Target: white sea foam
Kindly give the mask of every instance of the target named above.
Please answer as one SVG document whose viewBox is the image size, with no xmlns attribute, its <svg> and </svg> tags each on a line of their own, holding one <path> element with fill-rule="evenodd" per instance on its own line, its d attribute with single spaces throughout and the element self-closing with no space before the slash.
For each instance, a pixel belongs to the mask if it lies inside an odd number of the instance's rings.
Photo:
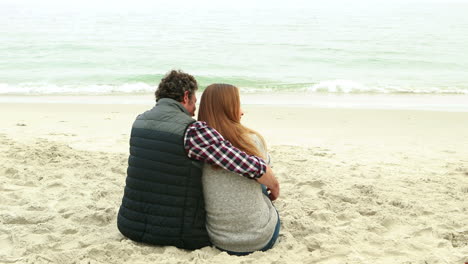
<svg viewBox="0 0 468 264">
<path fill-rule="evenodd" d="M 71 95 L 93 95 L 108 94 L 131 93 L 144 93 L 154 91 L 156 87 L 143 83 L 130 83 L 132 84 L 112 85 L 97 85 L 99 84 L 91 85 L 73 86 L 67 85 L 61 86 L 53 84 L 32 84 L 18 85 L 0 84 L 0 94 L 7 95 L 52 95 L 56 94 Z"/>
<path fill-rule="evenodd" d="M 404 87 L 384 85 L 365 85 L 353 80 L 325 80 L 327 81 L 322 81 L 306 89 L 308 92 L 331 93 L 344 93 L 348 94 L 353 93 L 366 93 L 389 94 L 399 94 L 403 93 L 412 94 L 468 94 L 468 90 L 465 88 L 453 88 L 427 87 L 416 88 L 414 87 Z"/>
<path fill-rule="evenodd" d="M 351 80 L 326 80 L 313 85 L 309 84 L 271 84 L 267 87 L 263 86 L 256 87 L 248 86 L 240 86 L 241 93 L 267 93 L 290 92 L 325 93 L 338 94 L 453 94 L 468 95 L 468 89 L 464 88 L 452 88 L 426 87 L 422 88 L 389 86 L 381 85 L 365 85 L 359 82 Z M 48 84 L 44 83 L 15 85 L 5 84 L 0 84 L 0 95 L 102 95 L 125 94 L 135 94 L 150 93 L 154 92 L 157 86 L 141 82 L 136 83 L 129 83 L 118 85 L 103 85 L 99 84 L 85 85 L 64 85 Z"/>
<path fill-rule="evenodd" d="M 365 92 L 370 92 L 371 90 L 367 87 L 357 82 L 350 80 L 327 80 L 314 85 L 307 90 L 310 92 L 321 92 L 340 93 L 344 93 Z"/>
</svg>

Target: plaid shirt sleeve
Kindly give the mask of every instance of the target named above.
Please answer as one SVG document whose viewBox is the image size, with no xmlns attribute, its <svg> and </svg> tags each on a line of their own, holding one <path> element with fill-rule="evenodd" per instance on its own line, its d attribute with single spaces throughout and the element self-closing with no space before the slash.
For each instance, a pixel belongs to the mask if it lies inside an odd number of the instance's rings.
<svg viewBox="0 0 468 264">
<path fill-rule="evenodd" d="M 264 160 L 258 157 L 250 155 L 233 146 L 229 141 L 225 140 L 221 134 L 214 129 L 208 126 L 205 122 L 197 121 L 190 125 L 187 129 L 184 140 L 186 150 L 188 157 L 193 159 L 206 162 L 210 164 L 215 164 L 225 169 L 252 179 L 259 178 L 266 172 L 266 164 Z"/>
</svg>

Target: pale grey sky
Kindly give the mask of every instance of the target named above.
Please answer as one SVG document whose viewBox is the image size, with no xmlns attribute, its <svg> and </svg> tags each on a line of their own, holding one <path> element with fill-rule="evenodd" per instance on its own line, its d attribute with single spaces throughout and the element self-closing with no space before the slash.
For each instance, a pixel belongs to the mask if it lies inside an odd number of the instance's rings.
<svg viewBox="0 0 468 264">
<path fill-rule="evenodd" d="M 34 0 L 0 0 L 0 6 L 12 6 L 25 7 L 29 6 L 39 8 L 66 8 L 73 7 L 94 8 L 98 7 L 107 8 L 161 7 L 166 6 L 183 7 L 247 7 L 263 7 L 267 6 L 274 7 L 289 7 L 293 6 L 304 7 L 312 7 L 318 5 L 333 3 L 342 4 L 361 2 L 400 2 L 404 3 L 413 2 L 429 2 L 450 3 L 459 2 L 468 3 L 468 0 L 331 0 L 327 1 L 299 0 L 232 0 L 228 1 L 204 0 L 180 0 L 176 1 L 158 0 L 44 0 L 40 1 Z"/>
<path fill-rule="evenodd" d="M 396 6 L 401 5 L 405 6 L 411 3 L 437 3 L 450 5 L 450 3 L 459 3 L 468 4 L 468 0 L 330 0 L 324 1 L 302 0 L 232 0 L 228 1 L 214 0 L 179 0 L 175 1 L 161 0 L 40 0 L 0 0 L 0 14 L 16 13 L 18 11 L 28 13 L 60 13 L 65 12 L 82 13 L 121 12 L 130 13 L 143 11 L 148 12 L 159 12 L 165 8 L 169 8 L 172 10 L 189 10 L 193 9 L 202 11 L 213 10 L 225 10 L 236 9 L 240 12 L 244 9 L 305 9 L 314 8 L 318 6 L 335 9 L 343 9 L 355 6 L 380 5 L 380 3 L 387 3 L 392 6 Z"/>
</svg>

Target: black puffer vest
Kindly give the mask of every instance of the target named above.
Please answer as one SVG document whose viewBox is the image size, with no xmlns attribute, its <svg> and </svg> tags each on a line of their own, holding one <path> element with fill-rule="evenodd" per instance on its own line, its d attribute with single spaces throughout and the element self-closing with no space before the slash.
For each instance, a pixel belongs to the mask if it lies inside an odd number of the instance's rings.
<svg viewBox="0 0 468 264">
<path fill-rule="evenodd" d="M 158 245 L 170 245 L 187 249 L 195 249 L 210 245 L 209 239 L 205 227 L 205 218 L 204 201 L 201 182 L 202 170 L 202 164 L 188 158 L 184 149 L 184 135 L 188 125 L 194 122 L 184 107 L 173 99 L 164 98 L 159 100 L 154 108 L 138 116 L 133 125 L 131 134 L 129 163 L 123 200 L 118 215 L 117 224 L 120 231 L 123 235 L 135 241 Z"/>
</svg>

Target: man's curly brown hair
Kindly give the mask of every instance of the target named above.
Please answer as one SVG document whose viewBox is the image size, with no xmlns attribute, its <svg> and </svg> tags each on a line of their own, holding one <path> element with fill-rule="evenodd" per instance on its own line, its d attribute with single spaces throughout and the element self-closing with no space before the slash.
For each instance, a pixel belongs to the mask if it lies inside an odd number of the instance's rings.
<svg viewBox="0 0 468 264">
<path fill-rule="evenodd" d="M 192 75 L 185 73 L 180 70 L 172 70 L 162 79 L 155 93 L 156 101 L 162 98 L 170 98 L 180 102 L 184 101 L 183 100 L 185 90 L 189 92 L 189 99 L 197 91 L 198 87 L 197 83 L 195 79 Z"/>
</svg>

